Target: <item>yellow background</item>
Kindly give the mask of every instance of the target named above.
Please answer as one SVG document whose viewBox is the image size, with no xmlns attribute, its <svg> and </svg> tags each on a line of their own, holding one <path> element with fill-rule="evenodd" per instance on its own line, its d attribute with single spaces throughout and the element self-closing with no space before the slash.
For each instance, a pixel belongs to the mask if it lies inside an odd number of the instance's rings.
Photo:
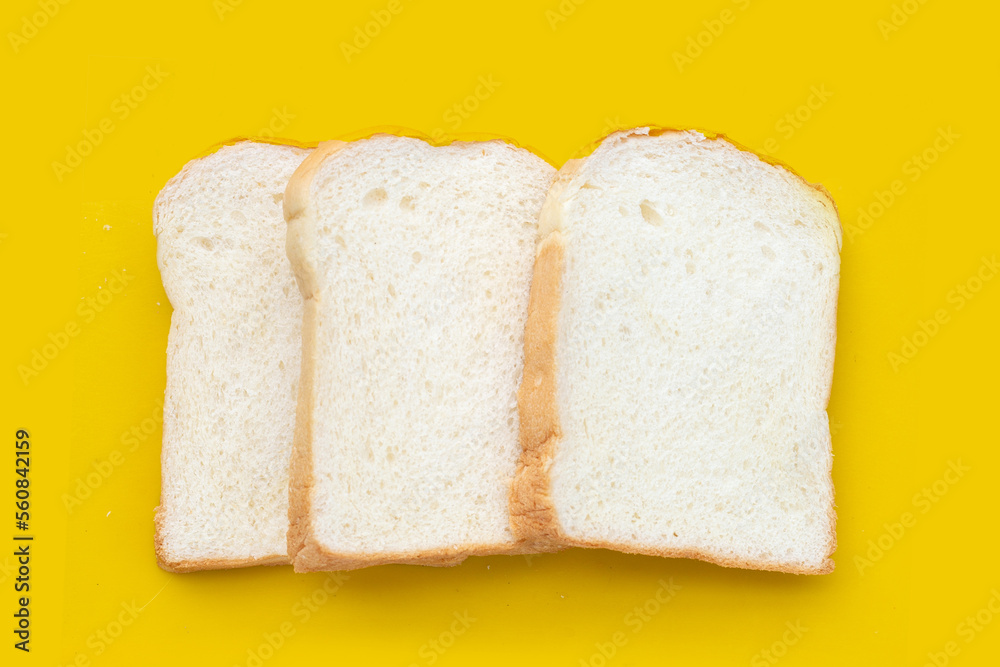
<svg viewBox="0 0 1000 667">
<path fill-rule="evenodd" d="M 773 0 L 649 3 L 597 0 L 486 3 L 409 0 L 349 62 L 342 49 L 388 2 L 318 3 L 206 0 L 163 3 L 7 0 L 0 19 L 5 213 L 0 219 L 3 313 L 2 431 L 31 430 L 33 453 L 32 653 L 13 650 L 11 548 L 0 551 L 0 663 L 16 665 L 249 665 L 269 633 L 294 630 L 264 665 L 340 664 L 379 665 L 925 664 L 930 653 L 952 665 L 998 664 L 1000 616 L 973 632 L 963 619 L 984 609 L 1000 583 L 997 530 L 1000 279 L 987 282 L 959 309 L 956 294 L 1000 248 L 996 205 L 997 4 L 961 1 L 809 3 Z M 218 141 L 274 128 L 278 136 L 313 142 L 381 124 L 509 135 L 558 164 L 610 129 L 645 123 L 719 130 L 755 150 L 767 151 L 833 192 L 847 228 L 900 181 L 895 199 L 858 234 L 844 236 L 836 370 L 831 405 L 839 522 L 836 572 L 822 578 L 733 570 L 702 563 L 577 550 L 535 557 L 472 558 L 456 569 L 389 566 L 354 572 L 306 621 L 294 606 L 324 585 L 326 574 L 295 575 L 286 567 L 175 575 L 157 569 L 152 549 L 153 515 L 159 492 L 157 401 L 162 398 L 169 309 L 157 271 L 150 210 L 155 193 L 185 162 Z M 80 329 L 27 384 L 17 370 L 72 321 Z M 0 540 L 12 545 L 13 447 L 9 446 L 0 489 Z M 942 308 L 947 318 L 907 362 L 894 369 L 889 357 Z M 671 579 L 681 590 L 638 628 L 629 613 Z M 104 122 L 114 128 L 67 174 L 52 167 Z M 109 289 L 115 270 L 129 277 L 128 285 L 88 322 L 79 305 Z M 914 179 L 912 156 L 929 151 L 947 128 L 957 137 Z M 133 604 L 142 611 L 108 646 L 97 633 L 116 632 L 118 619 Z M 450 635 L 455 612 L 476 619 L 461 635 Z M 89 496 L 67 510 L 66 499 L 82 483 Z M 945 481 L 950 461 L 968 468 L 961 478 Z M 495 81 L 494 90 L 475 99 L 480 76 Z M 477 107 L 455 126 L 454 104 Z M 914 516 L 902 533 L 894 526 L 907 511 Z M 144 441 L 122 435 L 153 428 Z M 616 631 L 625 639 L 607 659 Z M 936 501 L 915 498 L 927 486 Z M 695 55 L 679 68 L 675 54 Z"/>
</svg>

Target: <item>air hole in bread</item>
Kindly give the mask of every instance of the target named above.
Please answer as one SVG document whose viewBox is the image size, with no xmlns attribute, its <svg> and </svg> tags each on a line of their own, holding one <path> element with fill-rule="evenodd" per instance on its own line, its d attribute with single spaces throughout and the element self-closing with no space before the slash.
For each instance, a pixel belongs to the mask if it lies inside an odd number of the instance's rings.
<svg viewBox="0 0 1000 667">
<path fill-rule="evenodd" d="M 640 204 L 640 210 L 645 221 L 650 224 L 656 226 L 662 226 L 663 222 L 663 218 L 655 208 L 652 202 L 645 200 Z"/>
<path fill-rule="evenodd" d="M 383 204 L 388 198 L 387 192 L 382 188 L 376 188 L 369 191 L 364 197 L 362 201 L 363 205 L 369 207 L 377 206 Z"/>
<path fill-rule="evenodd" d="M 401 198 L 399 204 L 399 208 L 403 210 L 409 210 L 411 211 L 415 209 L 414 197 L 410 196 L 405 196 Z"/>
</svg>

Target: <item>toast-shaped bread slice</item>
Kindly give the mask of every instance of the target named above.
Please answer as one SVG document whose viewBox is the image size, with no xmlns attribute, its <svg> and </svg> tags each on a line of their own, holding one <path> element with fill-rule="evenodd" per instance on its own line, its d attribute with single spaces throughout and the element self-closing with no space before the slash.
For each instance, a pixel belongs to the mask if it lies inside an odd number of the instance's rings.
<svg viewBox="0 0 1000 667">
<path fill-rule="evenodd" d="M 721 139 L 690 131 L 652 131 L 641 128 L 609 135 L 589 157 L 564 165 L 544 204 L 525 343 L 525 369 L 519 397 L 523 450 L 512 495 L 512 520 L 516 537 L 538 548 L 569 546 L 610 548 L 632 553 L 697 558 L 727 566 L 801 573 L 831 572 L 835 543 L 831 440 L 827 414 L 834 359 L 841 231 L 836 207 L 826 191 Z"/>
<path fill-rule="evenodd" d="M 167 384 L 164 404 L 161 501 L 156 513 L 156 553 L 160 566 L 171 572 L 287 563 L 287 487 L 301 349 L 302 300 L 285 253 L 286 228 L 282 213 L 282 198 L 289 178 L 310 151 L 303 148 L 243 141 L 188 163 L 160 192 L 152 209 L 159 270 L 173 310 L 167 348 Z"/>
<path fill-rule="evenodd" d="M 509 520 L 509 492 L 520 450 L 516 394 L 522 371 L 523 340 L 539 212 L 556 170 L 532 153 L 499 140 L 434 146 L 414 138 L 378 134 L 359 141 L 322 143 L 290 180 L 285 200 L 289 255 L 305 300 L 302 371 L 290 487 L 288 548 L 296 571 L 345 570 L 386 563 L 455 565 L 467 556 L 517 552 Z"/>
</svg>

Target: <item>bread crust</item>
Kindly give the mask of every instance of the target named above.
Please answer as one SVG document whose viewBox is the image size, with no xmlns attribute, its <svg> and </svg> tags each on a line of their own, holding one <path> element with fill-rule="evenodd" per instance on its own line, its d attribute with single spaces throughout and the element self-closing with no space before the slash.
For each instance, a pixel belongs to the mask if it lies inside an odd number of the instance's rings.
<svg viewBox="0 0 1000 667">
<path fill-rule="evenodd" d="M 309 200 L 313 177 L 325 159 L 345 147 L 344 142 L 332 141 L 321 144 L 295 171 L 287 186 L 283 203 L 283 212 L 288 226 L 286 250 L 304 300 L 302 336 L 303 342 L 295 427 L 289 473 L 289 527 L 287 537 L 288 558 L 294 565 L 299 552 L 316 547 L 310 518 L 312 489 L 314 484 L 311 463 L 313 425 L 311 416 L 314 402 L 315 342 L 314 326 L 317 308 L 315 269 L 315 214 Z"/>
<path fill-rule="evenodd" d="M 287 554 L 271 554 L 265 556 L 233 559 L 225 558 L 207 558 L 174 560 L 169 557 L 165 544 L 163 522 L 165 510 L 165 504 L 161 490 L 160 504 L 154 510 L 154 550 L 158 566 L 167 572 L 182 573 L 205 570 L 240 568 L 262 565 L 278 565 L 291 564 Z M 154 201 L 153 210 L 153 226 L 155 235 L 159 234 L 159 220 L 163 199 L 170 190 L 173 184 L 183 178 L 194 165 L 228 146 L 233 146 L 243 143 L 261 143 L 305 150 L 312 149 L 309 145 L 290 140 L 255 137 L 237 137 L 214 145 L 185 164 L 178 173 L 166 183 Z M 169 422 L 164 419 L 164 430 Z M 157 257 L 159 263 L 159 251 Z"/>
<path fill-rule="evenodd" d="M 609 138 L 614 135 L 620 135 L 624 138 L 634 135 L 644 135 L 653 137 L 665 134 L 691 132 L 697 132 L 709 140 L 717 140 L 726 142 L 741 151 L 755 155 L 761 161 L 784 170 L 799 180 L 804 184 L 816 190 L 826 197 L 837 211 L 836 204 L 831 194 L 822 184 L 809 182 L 789 165 L 775 157 L 755 150 L 736 141 L 723 133 L 695 127 L 675 127 L 652 124 L 645 124 L 627 128 L 613 130 L 585 145 L 575 153 L 577 160 L 584 160 L 588 157 Z"/>
<path fill-rule="evenodd" d="M 814 568 L 800 567 L 790 563 L 786 564 L 767 561 L 756 561 L 747 559 L 731 558 L 696 549 L 643 548 L 637 545 L 598 541 L 588 541 L 569 539 L 565 545 L 578 547 L 608 549 L 630 554 L 675 558 L 695 559 L 724 567 L 781 572 L 793 574 L 827 574 L 834 570 L 834 561 L 827 557 L 820 566 Z"/>
<path fill-rule="evenodd" d="M 551 480 L 548 472 L 558 441 L 562 436 L 556 399 L 556 358 L 557 324 L 562 292 L 561 281 L 564 265 L 564 248 L 561 233 L 554 230 L 542 240 L 537 252 L 529 300 L 529 307 L 524 340 L 524 370 L 517 396 L 519 415 L 521 452 L 510 494 L 510 515 L 511 527 L 516 539 L 530 548 L 549 551 L 565 547 L 569 543 L 561 528 L 551 497 Z"/>
<path fill-rule="evenodd" d="M 369 556 L 365 555 L 331 551 L 314 540 L 307 539 L 306 543 L 293 559 L 294 571 L 299 573 L 321 571 L 342 571 L 365 568 L 378 565 L 395 564 L 421 565 L 439 567 L 451 567 L 461 564 L 468 556 L 512 555 L 529 552 L 517 550 L 513 551 L 506 550 L 498 551 L 497 545 L 480 545 L 442 549 L 433 549 L 409 552 L 392 552 Z"/>
<path fill-rule="evenodd" d="M 509 497 L 511 529 L 518 543 L 533 551 L 557 551 L 567 546 L 567 538 L 562 530 L 550 495 L 551 485 L 548 470 L 555 452 L 556 444 L 562 435 L 556 398 L 556 348 L 564 262 L 564 247 L 561 232 L 562 198 L 566 188 L 585 160 L 568 160 L 559 171 L 550 188 L 539 217 L 540 242 L 537 249 L 530 293 L 524 340 L 524 368 L 517 396 L 519 414 L 521 451 Z"/>
<path fill-rule="evenodd" d="M 830 525 L 826 556 L 817 567 L 801 567 L 795 564 L 732 558 L 696 549 L 645 548 L 641 545 L 575 539 L 567 536 L 561 525 L 551 497 L 550 467 L 562 436 L 557 399 L 557 356 L 558 322 L 562 298 L 562 276 L 565 263 L 565 249 L 562 233 L 562 204 L 569 183 L 590 156 L 567 161 L 551 187 L 542 212 L 539 227 L 543 235 L 536 257 L 524 342 L 524 373 L 518 396 L 522 452 L 510 494 L 511 524 L 516 538 L 528 548 L 543 551 L 552 551 L 568 547 L 601 548 L 642 555 L 696 559 L 727 567 L 774 571 L 798 574 L 825 574 L 833 571 L 835 564 L 830 557 L 836 548 L 836 514 L 833 502 L 828 510 Z M 709 141 L 725 141 L 739 150 L 752 153 L 766 163 L 784 170 L 827 200 L 837 218 L 836 240 L 839 253 L 842 235 L 838 211 L 829 192 L 821 185 L 809 183 L 790 168 L 747 149 L 721 135 L 711 135 Z M 612 133 L 597 143 L 610 139 L 623 140 L 632 136 L 657 135 L 685 131 L 647 127 Z M 836 302 L 831 326 L 834 342 L 836 337 Z M 827 405 L 832 384 L 832 366 L 828 373 Z M 832 466 L 828 483 L 832 487 Z"/>
</svg>

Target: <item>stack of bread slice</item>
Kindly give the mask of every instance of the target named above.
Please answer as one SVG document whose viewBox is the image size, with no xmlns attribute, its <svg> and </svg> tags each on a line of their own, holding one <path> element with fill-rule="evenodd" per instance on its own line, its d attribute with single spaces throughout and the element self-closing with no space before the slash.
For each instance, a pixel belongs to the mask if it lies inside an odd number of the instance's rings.
<svg viewBox="0 0 1000 667">
<path fill-rule="evenodd" d="M 826 412 L 832 378 L 841 234 L 836 208 L 826 191 L 726 140 L 697 132 L 639 128 L 607 136 L 589 156 L 556 170 L 533 153 L 504 140 L 431 144 L 417 137 L 382 134 L 310 148 L 243 141 L 189 163 L 160 193 L 153 211 L 160 269 L 172 306 L 162 460 L 163 490 L 156 518 L 156 550 L 160 566 L 176 571 L 288 562 L 298 571 L 351 569 L 385 563 L 454 565 L 471 555 L 527 553 L 581 546 L 706 560 L 729 566 L 803 573 L 828 573 L 835 544 L 830 432 Z"/>
</svg>

